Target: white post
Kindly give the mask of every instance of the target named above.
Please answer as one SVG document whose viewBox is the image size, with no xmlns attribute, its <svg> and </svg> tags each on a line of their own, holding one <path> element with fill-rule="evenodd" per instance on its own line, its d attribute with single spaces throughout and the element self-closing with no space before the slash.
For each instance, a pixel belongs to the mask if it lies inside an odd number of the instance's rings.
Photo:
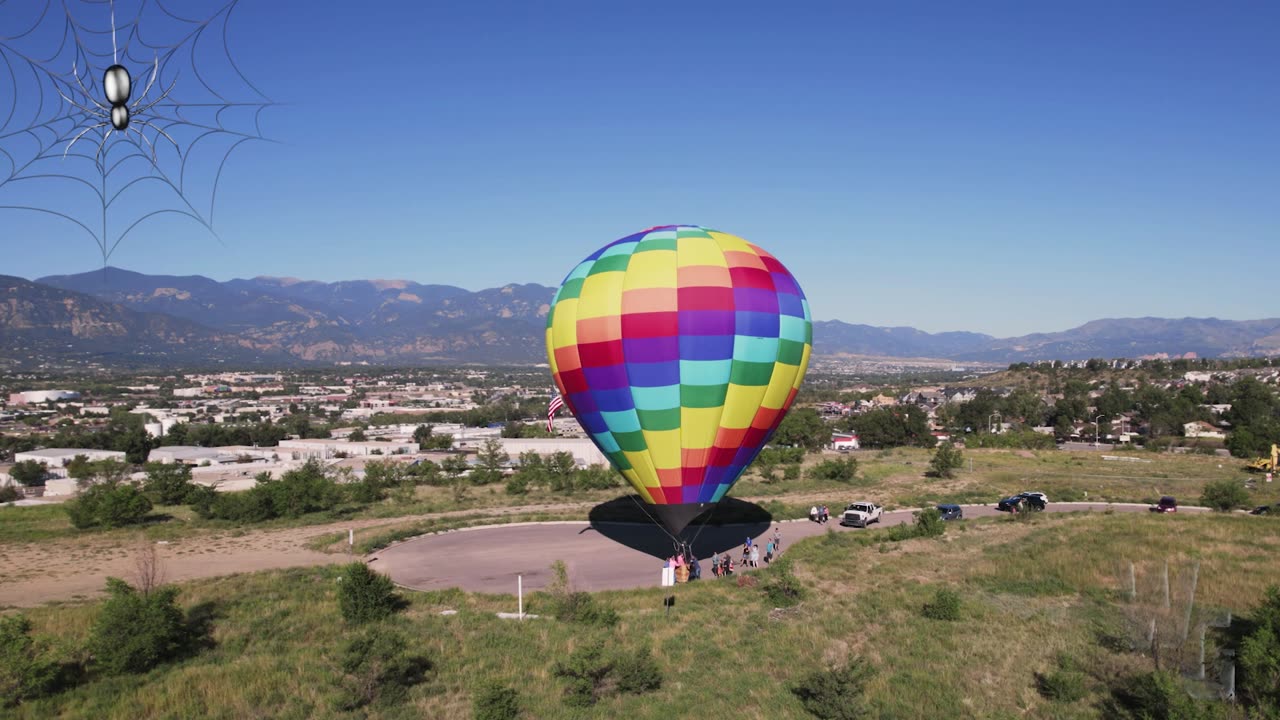
<svg viewBox="0 0 1280 720">
<path fill-rule="evenodd" d="M 520 619 L 523 620 L 523 602 L 522 579 L 522 575 L 518 575 L 518 614 Z"/>
</svg>

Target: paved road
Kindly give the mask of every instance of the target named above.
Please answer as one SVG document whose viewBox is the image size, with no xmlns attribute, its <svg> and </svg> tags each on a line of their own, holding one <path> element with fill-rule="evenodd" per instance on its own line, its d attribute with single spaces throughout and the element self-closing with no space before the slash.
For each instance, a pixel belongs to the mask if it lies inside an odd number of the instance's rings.
<svg viewBox="0 0 1280 720">
<path fill-rule="evenodd" d="M 412 539 L 374 553 L 368 562 L 399 584 L 412 589 L 433 590 L 458 587 L 468 591 L 515 594 L 518 576 L 522 576 L 525 590 L 543 588 L 551 579 L 550 565 L 557 560 L 565 561 L 574 589 L 590 591 L 655 586 L 659 584 L 663 557 L 671 554 L 672 543 L 658 527 L 602 523 L 594 527 L 586 521 L 506 525 L 451 531 Z M 840 527 L 835 521 L 822 525 L 804 519 L 757 526 L 706 527 L 696 540 L 695 549 L 706 575 L 710 574 L 706 560 L 714 552 L 732 551 L 736 563 L 747 535 L 763 545 L 776 527 L 781 527 L 784 552 L 788 544 L 826 532 L 829 528 L 844 532 L 858 532 L 862 530 Z M 1149 512 L 1149 505 L 1122 503 L 1049 503 L 1048 512 L 1079 512 L 1084 511 Z M 913 509 L 884 513 L 882 527 L 911 522 Z M 965 518 L 1001 515 L 992 505 L 963 505 Z M 1183 506 L 1178 512 L 1204 512 L 1209 509 Z"/>
</svg>

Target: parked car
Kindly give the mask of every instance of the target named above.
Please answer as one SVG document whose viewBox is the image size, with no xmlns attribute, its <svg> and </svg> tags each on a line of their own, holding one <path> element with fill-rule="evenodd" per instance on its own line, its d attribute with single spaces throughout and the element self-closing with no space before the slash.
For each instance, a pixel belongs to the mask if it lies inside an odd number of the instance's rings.
<svg viewBox="0 0 1280 720">
<path fill-rule="evenodd" d="M 959 505 L 953 504 L 941 504 L 936 506 L 942 520 L 958 520 L 963 519 L 963 510 Z"/>
<path fill-rule="evenodd" d="M 1153 506 L 1149 509 L 1153 512 L 1165 513 L 1177 511 L 1177 502 L 1175 498 L 1171 496 L 1162 496 L 1156 505 Z"/>
<path fill-rule="evenodd" d="M 1047 507 L 1048 501 L 1047 496 L 1041 492 L 1025 492 L 1002 499 L 998 502 L 995 509 L 1004 512 L 1015 512 L 1025 507 L 1031 510 L 1043 510 Z"/>
<path fill-rule="evenodd" d="M 1250 511 L 1250 514 L 1255 515 L 1267 515 L 1280 511 L 1280 505 L 1262 505 L 1256 507 Z"/>
<path fill-rule="evenodd" d="M 848 505 L 840 516 L 840 524 L 856 527 L 865 527 L 874 522 L 880 522 L 883 508 L 871 502 L 856 502 Z"/>
</svg>

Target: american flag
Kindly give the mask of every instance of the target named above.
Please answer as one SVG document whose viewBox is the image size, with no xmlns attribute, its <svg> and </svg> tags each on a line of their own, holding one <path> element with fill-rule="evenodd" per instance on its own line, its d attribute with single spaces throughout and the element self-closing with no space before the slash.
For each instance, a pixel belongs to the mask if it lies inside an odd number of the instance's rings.
<svg viewBox="0 0 1280 720">
<path fill-rule="evenodd" d="M 565 404 L 559 392 L 556 392 L 549 405 L 547 415 L 547 429 L 550 433 L 553 429 L 553 418 L 557 411 Z"/>
</svg>

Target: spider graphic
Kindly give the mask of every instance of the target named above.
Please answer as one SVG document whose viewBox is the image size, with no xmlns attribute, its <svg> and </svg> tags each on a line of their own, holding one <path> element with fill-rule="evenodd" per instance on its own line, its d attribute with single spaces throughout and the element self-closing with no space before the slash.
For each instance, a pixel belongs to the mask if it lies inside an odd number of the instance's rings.
<svg viewBox="0 0 1280 720">
<path fill-rule="evenodd" d="M 230 155 L 247 142 L 274 142 L 263 133 L 262 116 L 276 104 L 247 78 L 236 63 L 229 45 L 229 26 L 240 0 L 183 0 L 180 14 L 172 0 L 0 0 L 0 214 L 15 212 L 60 219 L 96 242 L 104 265 L 120 245 L 140 226 L 160 216 L 180 216 L 195 222 L 220 243 L 214 224 L 215 201 Z"/>
<path fill-rule="evenodd" d="M 72 72 L 76 85 L 83 95 L 81 103 L 69 98 L 60 87 L 54 86 L 62 99 L 85 114 L 88 126 L 81 129 L 69 143 L 63 153 L 64 158 L 81 138 L 92 131 L 107 128 L 100 141 L 95 159 L 100 165 L 104 147 L 113 132 L 127 133 L 131 128 L 150 148 L 155 159 L 154 143 L 143 132 L 143 128 L 149 127 L 168 140 L 181 156 L 181 149 L 176 141 L 161 128 L 145 121 L 145 113 L 166 99 L 177 83 L 176 77 L 156 99 L 143 106 L 159 74 L 159 55 L 155 58 L 150 78 L 142 93 L 133 104 L 129 104 L 134 82 L 129 72 L 119 61 L 115 33 L 114 3 L 111 12 L 112 56 L 112 64 L 103 73 L 102 88 L 107 104 L 98 101 L 83 81 L 73 61 Z"/>
</svg>

